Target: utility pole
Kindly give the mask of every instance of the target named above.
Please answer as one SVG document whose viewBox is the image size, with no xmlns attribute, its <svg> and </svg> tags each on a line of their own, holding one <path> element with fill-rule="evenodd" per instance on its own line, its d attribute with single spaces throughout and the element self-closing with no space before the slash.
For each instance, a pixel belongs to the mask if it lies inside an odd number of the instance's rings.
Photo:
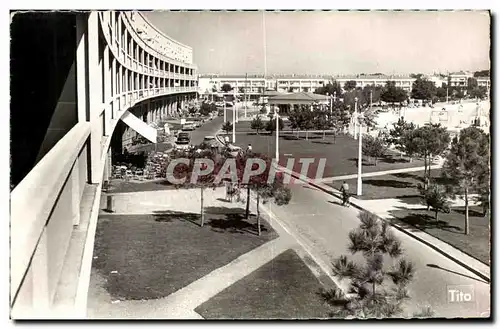
<svg viewBox="0 0 500 329">
<path fill-rule="evenodd" d="M 362 195 L 362 143 L 362 127 L 363 113 L 362 113 L 358 116 L 356 116 L 356 120 L 359 120 L 360 126 L 359 132 L 358 149 L 358 165 L 357 184 L 357 195 L 360 196 Z"/>
<path fill-rule="evenodd" d="M 248 75 L 246 72 L 245 76 L 245 80 L 244 93 L 244 115 L 246 119 L 247 117 L 247 81 Z"/>
<path fill-rule="evenodd" d="M 359 98 L 355 97 L 355 101 L 354 108 L 355 106 L 354 117 L 354 138 L 356 141 L 357 137 L 358 124 L 357 120 L 358 114 L 358 110 L 357 105 L 358 99 Z"/>
<path fill-rule="evenodd" d="M 277 165 L 279 162 L 279 121 L 278 108 L 276 108 L 275 111 L 276 129 L 276 152 L 275 156 Z"/>
<path fill-rule="evenodd" d="M 233 117 L 232 134 L 232 141 L 234 145 L 235 142 L 235 132 L 236 116 L 235 105 L 233 105 L 232 114 L 233 112 Z"/>
</svg>

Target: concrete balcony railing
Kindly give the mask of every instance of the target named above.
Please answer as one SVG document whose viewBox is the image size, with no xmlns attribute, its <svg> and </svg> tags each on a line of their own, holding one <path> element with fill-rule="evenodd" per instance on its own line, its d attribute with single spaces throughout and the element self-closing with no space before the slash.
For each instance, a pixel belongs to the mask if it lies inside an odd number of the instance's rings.
<svg viewBox="0 0 500 329">
<path fill-rule="evenodd" d="M 112 51 L 116 54 L 116 58 L 118 59 L 128 68 L 139 73 L 164 77 L 168 76 L 171 72 L 167 69 L 161 70 L 157 67 L 148 65 L 135 58 L 121 45 L 116 37 L 112 37 L 112 27 L 107 15 L 101 13 L 100 18 L 103 28 L 103 33 Z M 151 47 L 141 38 L 130 24 L 125 17 L 123 21 L 132 38 L 141 48 L 152 56 L 158 58 L 171 65 L 176 65 L 185 67 L 191 69 L 196 69 L 196 65 L 180 62 L 164 56 L 159 53 L 153 48 Z M 185 75 L 188 77 L 194 77 L 194 72 L 193 75 Z"/>
</svg>

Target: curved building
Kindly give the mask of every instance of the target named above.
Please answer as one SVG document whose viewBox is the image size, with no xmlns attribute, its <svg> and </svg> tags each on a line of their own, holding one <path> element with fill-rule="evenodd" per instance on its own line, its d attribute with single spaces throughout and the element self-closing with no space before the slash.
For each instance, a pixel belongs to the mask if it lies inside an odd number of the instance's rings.
<svg viewBox="0 0 500 329">
<path fill-rule="evenodd" d="M 149 124 L 167 118 L 177 116 L 186 102 L 197 97 L 197 68 L 193 61 L 193 50 L 157 30 L 139 12 L 94 11 L 90 12 L 34 12 L 14 14 L 11 26 L 11 242 L 11 317 L 16 318 L 84 318 L 85 314 L 94 240 L 102 183 L 109 175 L 111 152 L 111 137 L 117 126 L 122 125 L 135 131 L 151 141 L 156 142 L 156 130 Z"/>
</svg>

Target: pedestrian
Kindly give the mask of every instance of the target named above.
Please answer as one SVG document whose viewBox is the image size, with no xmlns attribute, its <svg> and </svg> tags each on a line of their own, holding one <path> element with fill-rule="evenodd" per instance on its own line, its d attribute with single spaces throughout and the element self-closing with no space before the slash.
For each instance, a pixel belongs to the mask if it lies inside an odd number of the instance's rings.
<svg viewBox="0 0 500 329">
<path fill-rule="evenodd" d="M 342 193 L 343 202 L 342 205 L 344 206 L 348 205 L 349 189 L 349 185 L 345 182 L 347 181 L 343 181 L 343 183 L 340 190 Z"/>
<path fill-rule="evenodd" d="M 248 154 L 249 153 L 252 152 L 252 145 L 250 144 L 249 143 L 246 150 Z"/>
<path fill-rule="evenodd" d="M 224 137 L 225 145 L 227 146 L 229 143 L 229 137 L 227 136 Z"/>
</svg>

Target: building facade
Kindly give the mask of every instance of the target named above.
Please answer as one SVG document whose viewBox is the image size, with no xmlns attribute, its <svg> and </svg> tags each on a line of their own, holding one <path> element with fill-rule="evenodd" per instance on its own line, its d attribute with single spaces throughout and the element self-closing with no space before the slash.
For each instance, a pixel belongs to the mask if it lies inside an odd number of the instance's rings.
<svg viewBox="0 0 500 329">
<path fill-rule="evenodd" d="M 408 76 L 368 75 L 321 76 L 305 75 L 277 75 L 265 77 L 264 76 L 236 75 L 232 76 L 226 75 L 200 75 L 199 79 L 200 93 L 203 94 L 219 93 L 223 84 L 228 84 L 234 89 L 237 94 L 247 94 L 255 96 L 261 95 L 266 90 L 274 90 L 280 92 L 315 92 L 317 89 L 335 81 L 343 88 L 347 81 L 356 81 L 356 87 L 363 88 L 370 85 L 381 86 L 385 86 L 387 81 L 394 81 L 397 87 L 403 88 L 406 92 L 411 92 L 412 86 L 415 79 Z"/>
<path fill-rule="evenodd" d="M 12 175 L 10 199 L 11 216 L 10 221 L 10 295 L 11 317 L 15 319 L 32 319 L 55 318 L 80 319 L 86 316 L 87 297 L 95 234 L 103 184 L 109 177 L 112 158 L 112 142 L 117 126 L 123 124 L 133 129 L 152 142 L 156 142 L 156 131 L 148 124 L 174 115 L 183 104 L 197 96 L 197 67 L 192 62 L 192 49 L 177 42 L 155 29 L 140 13 L 111 11 L 71 12 L 40 12 L 18 13 L 12 17 L 11 32 L 11 161 Z"/>
</svg>

